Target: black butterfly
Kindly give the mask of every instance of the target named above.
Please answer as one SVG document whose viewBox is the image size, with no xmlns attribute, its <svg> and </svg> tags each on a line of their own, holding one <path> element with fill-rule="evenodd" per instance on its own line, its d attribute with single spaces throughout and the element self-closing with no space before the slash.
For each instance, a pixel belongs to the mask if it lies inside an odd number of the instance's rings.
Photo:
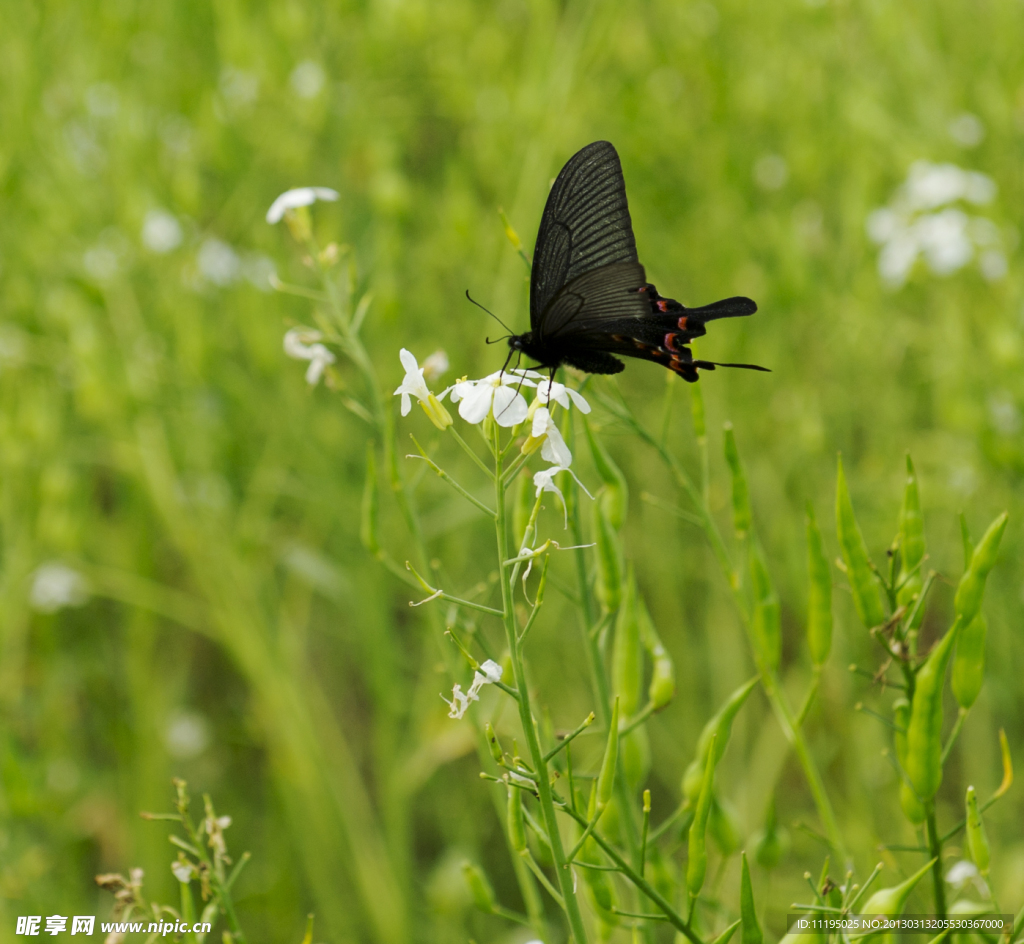
<svg viewBox="0 0 1024 944">
<path fill-rule="evenodd" d="M 660 363 L 691 383 L 698 380 L 698 369 L 713 370 L 718 366 L 768 370 L 753 364 L 724 364 L 695 359 L 686 344 L 705 333 L 705 322 L 720 318 L 752 315 L 758 308 L 750 298 L 733 297 L 699 308 L 686 308 L 674 299 L 662 297 L 648 280 L 638 259 L 619 156 L 611 143 L 599 140 L 578 151 L 561 170 L 551 189 L 540 224 L 532 267 L 530 294 L 531 330 L 507 339 L 512 352 L 521 352 L 553 371 L 564 363 L 589 373 L 615 374 L 626 366 L 615 355 L 635 357 Z"/>
</svg>

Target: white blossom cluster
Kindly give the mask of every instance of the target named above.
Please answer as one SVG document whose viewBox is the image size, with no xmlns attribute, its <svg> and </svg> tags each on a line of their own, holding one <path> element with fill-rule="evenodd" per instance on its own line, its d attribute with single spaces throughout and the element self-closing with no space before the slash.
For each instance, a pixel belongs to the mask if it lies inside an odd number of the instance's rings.
<svg viewBox="0 0 1024 944">
<path fill-rule="evenodd" d="M 950 163 L 938 164 L 918 160 L 911 166 L 907 178 L 896 191 L 888 206 L 874 210 L 867 218 L 868 236 L 881 247 L 878 259 L 878 271 L 884 283 L 895 290 L 904 285 L 919 257 L 935 275 L 947 276 L 961 269 L 976 258 L 983 277 L 991 281 L 1002 278 L 1008 270 L 999 230 L 993 220 L 967 212 L 962 206 L 978 207 L 991 203 L 996 193 L 996 183 L 984 173 L 966 170 Z"/>
</svg>

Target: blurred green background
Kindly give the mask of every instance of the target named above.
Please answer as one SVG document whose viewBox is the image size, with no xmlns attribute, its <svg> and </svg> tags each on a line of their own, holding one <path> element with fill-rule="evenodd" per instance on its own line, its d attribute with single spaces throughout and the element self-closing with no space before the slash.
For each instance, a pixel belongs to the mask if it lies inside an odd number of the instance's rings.
<svg viewBox="0 0 1024 944">
<path fill-rule="evenodd" d="M 397 349 L 448 351 L 454 376 L 496 370 L 504 351 L 482 344 L 495 325 L 462 298 L 466 288 L 521 331 L 527 323 L 526 278 L 495 211 L 502 205 L 530 249 L 550 179 L 580 145 L 607 137 L 621 153 L 641 260 L 661 291 L 691 305 L 742 292 L 760 303 L 755 318 L 713 326 L 701 355 L 766 364 L 773 374 L 719 371 L 702 379 L 712 431 L 731 419 L 749 470 L 758 524 L 782 598 L 786 653 L 794 679 L 803 677 L 804 502 L 814 502 L 831 554 L 835 452 L 842 450 L 859 516 L 877 561 L 893 536 L 907 450 L 920 473 L 933 566 L 955 581 L 961 566 L 956 513 L 963 508 L 976 535 L 1004 507 L 1012 518 L 988 597 L 990 675 L 940 794 L 952 820 L 968 781 L 986 793 L 999 781 L 997 728 L 1023 758 L 1021 497 L 1024 303 L 1019 242 L 1024 132 L 1024 6 L 1017 2 L 608 2 L 371 0 L 362 3 L 110 2 L 7 4 L 0 8 L 0 740 L 0 926 L 5 940 L 17 914 L 107 914 L 111 901 L 91 876 L 141 865 L 150 896 L 175 902 L 166 825 L 139 820 L 139 809 L 169 809 L 176 774 L 232 816 L 229 846 L 255 855 L 235 890 L 250 940 L 299 940 L 306 911 L 318 912 L 318 941 L 523 940 L 498 921 L 471 914 L 458 866 L 466 855 L 482 861 L 510 905 L 516 896 L 501 832 L 467 725 L 449 721 L 435 692 L 450 689 L 449 646 L 359 545 L 357 520 L 368 431 L 323 385 L 311 390 L 280 348 L 286 326 L 310 321 L 308 302 L 268 291 L 267 273 L 309 283 L 284 228 L 265 224 L 264 211 L 281 190 L 310 183 L 338 189 L 341 200 L 313 208 L 319 238 L 353 246 L 360 285 L 376 294 L 365 334 L 387 393 L 401 380 Z M 595 414 L 633 486 L 627 549 L 681 679 L 677 702 L 651 722 L 656 810 L 670 810 L 703 720 L 752 669 L 739 624 L 699 532 L 640 502 L 641 491 L 672 494 L 653 458 Z M 837 643 L 809 732 L 860 870 L 871 869 L 881 841 L 906 841 L 880 725 L 849 709 L 866 691 L 845 669 L 871 651 L 845 591 L 837 590 Z M 994 200 L 971 211 L 991 220 L 1006 266 L 969 264 L 943 277 L 919 260 L 901 289 L 886 288 L 866 225 L 920 159 L 986 173 L 998 187 Z M 719 778 L 748 835 L 760 827 L 770 784 L 780 776 L 779 806 L 794 846 L 774 876 L 757 878 L 774 934 L 806 868 L 818 870 L 824 850 L 799 824 L 816 822 L 802 781 L 762 696 L 755 694 L 738 723 Z M 573 616 L 554 607 L 532 641 L 532 668 L 556 724 L 571 726 L 591 707 Z M 460 586 L 485 578 L 492 537 L 431 480 L 420 496 L 429 543 Z M 1020 791 L 989 813 L 997 889 L 1010 909 L 1024 898 Z M 656 366 L 634 363 L 618 382 L 637 413 L 656 423 L 667 379 Z M 679 381 L 673 447 L 693 458 L 687 392 Z M 44 580 L 74 582 L 62 565 L 86 577 L 74 605 L 56 610 Z M 713 431 L 712 497 L 726 522 L 728 489 Z M 942 586 L 925 634 L 947 626 L 951 587 Z M 390 505 L 384 517 L 393 557 L 409 556 Z M 432 429 L 417 412 L 398 432 L 430 438 Z"/>
</svg>

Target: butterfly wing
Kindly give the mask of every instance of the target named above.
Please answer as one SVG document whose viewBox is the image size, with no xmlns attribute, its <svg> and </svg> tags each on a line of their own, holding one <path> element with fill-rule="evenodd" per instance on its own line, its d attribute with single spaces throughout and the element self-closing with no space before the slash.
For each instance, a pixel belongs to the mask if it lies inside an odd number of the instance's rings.
<svg viewBox="0 0 1024 944">
<path fill-rule="evenodd" d="M 632 263 L 639 267 L 620 161 L 613 144 L 599 140 L 581 149 L 564 166 L 551 189 L 540 224 L 532 266 L 530 299 L 532 331 L 541 339 L 557 331 L 572 314 L 571 299 L 552 304 L 562 289 L 588 272 L 615 264 Z"/>
<path fill-rule="evenodd" d="M 653 285 L 646 281 L 643 266 L 638 263 L 617 263 L 587 272 L 567 284 L 551 301 L 548 309 L 557 328 L 546 340 L 562 361 L 589 372 L 612 373 L 622 369 L 614 355 L 634 357 L 659 363 L 691 382 L 697 380 L 697 368 L 712 370 L 717 366 L 711 361 L 694 360 L 688 344 L 706 333 L 705 323 L 712 320 L 749 315 L 756 311 L 756 304 L 746 297 L 729 298 L 701 308 L 686 308 L 675 300 L 661 296 Z M 717 365 L 765 369 L 746 364 Z"/>
</svg>

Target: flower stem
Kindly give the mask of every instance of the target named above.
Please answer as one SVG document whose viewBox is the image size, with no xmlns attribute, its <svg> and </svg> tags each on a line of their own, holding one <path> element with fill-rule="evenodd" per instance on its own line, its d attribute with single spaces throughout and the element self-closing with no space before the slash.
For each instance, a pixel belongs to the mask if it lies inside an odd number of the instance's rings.
<svg viewBox="0 0 1024 944">
<path fill-rule="evenodd" d="M 572 872 L 567 866 L 558 826 L 545 756 L 541 746 L 530 703 L 529 685 L 525 677 L 513 606 L 511 576 L 502 572 L 500 580 L 503 608 L 503 620 L 516 688 L 520 694 L 518 702 L 520 717 L 533 767 L 536 772 L 541 811 L 549 839 L 564 910 L 569 924 L 572 937 L 577 944 L 586 944 L 587 937 L 575 892 Z M 509 547 L 505 489 L 502 473 L 502 461 L 496 435 L 494 445 L 495 467 L 496 536 L 499 563 L 507 559 Z"/>
<path fill-rule="evenodd" d="M 946 917 L 946 908 L 945 893 L 943 881 L 941 856 L 942 850 L 942 840 L 937 829 L 934 799 L 927 804 L 926 829 L 929 849 L 929 853 L 934 860 L 932 870 L 935 907 L 936 915 L 940 918 Z"/>
</svg>

